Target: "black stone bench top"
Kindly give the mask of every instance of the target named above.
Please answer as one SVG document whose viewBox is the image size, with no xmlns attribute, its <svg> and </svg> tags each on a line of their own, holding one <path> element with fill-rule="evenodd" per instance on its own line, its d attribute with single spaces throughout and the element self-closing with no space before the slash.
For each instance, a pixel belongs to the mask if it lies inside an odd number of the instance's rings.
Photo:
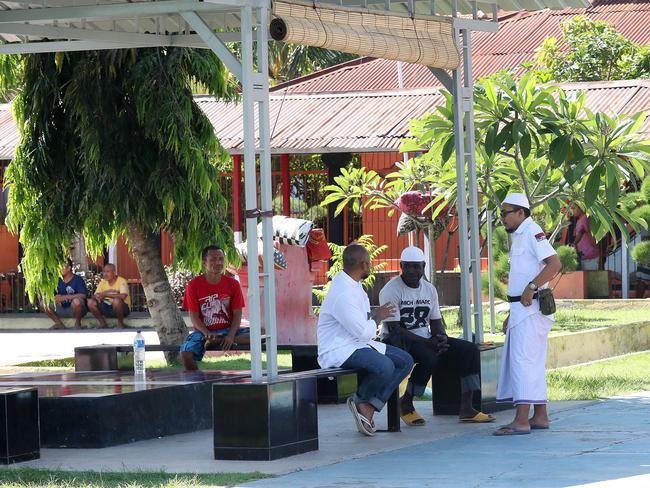
<svg viewBox="0 0 650 488">
<path fill-rule="evenodd" d="M 361 370 L 345 368 L 338 368 L 325 368 L 301 371 L 296 372 L 290 371 L 280 371 L 278 376 L 270 381 L 266 376 L 257 384 L 268 384 L 306 378 L 315 378 L 332 377 L 350 374 L 356 374 Z M 253 384 L 254 382 L 250 376 L 243 378 L 230 378 L 216 381 L 215 384 Z"/>
<path fill-rule="evenodd" d="M 74 349 L 91 350 L 96 350 L 107 349 L 122 353 L 128 353 L 133 352 L 133 346 L 127 344 L 119 345 L 101 344 L 103 345 L 83 346 L 77 347 Z M 145 350 L 152 352 L 170 352 L 179 351 L 180 345 L 178 345 L 145 344 Z M 232 346 L 230 350 L 233 351 L 247 351 L 251 349 L 248 344 L 238 344 Z M 205 350 L 221 350 L 218 344 L 208 344 Z"/>
<path fill-rule="evenodd" d="M 96 350 L 107 349 L 122 353 L 126 353 L 133 352 L 133 346 L 129 344 L 96 344 L 98 345 L 82 346 L 75 347 L 75 350 Z M 145 350 L 152 352 L 162 352 L 179 351 L 180 347 L 179 345 L 145 344 Z M 288 344 L 286 345 L 278 345 L 276 349 L 285 351 L 307 349 L 316 351 L 316 345 L 294 345 Z M 230 351 L 250 351 L 250 344 L 238 344 L 231 347 Z M 216 351 L 223 350 L 217 344 L 209 344 L 205 350 Z M 262 341 L 262 346 L 264 349 L 265 341 Z"/>
</svg>

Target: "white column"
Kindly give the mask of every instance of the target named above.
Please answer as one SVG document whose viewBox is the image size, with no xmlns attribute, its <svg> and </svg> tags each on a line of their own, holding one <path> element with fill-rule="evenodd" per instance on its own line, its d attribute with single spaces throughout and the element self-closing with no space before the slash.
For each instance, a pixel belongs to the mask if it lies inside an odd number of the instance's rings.
<svg viewBox="0 0 650 488">
<path fill-rule="evenodd" d="M 475 136 L 473 102 L 473 90 L 471 50 L 471 31 L 463 28 L 462 35 L 463 63 L 464 67 L 463 100 L 466 131 L 464 136 L 465 150 L 465 159 L 467 163 L 468 171 L 469 219 L 470 247 L 470 260 L 472 264 L 473 299 L 473 307 L 475 342 L 479 343 L 483 342 L 482 282 L 481 275 L 479 221 L 478 217 L 479 211 L 477 180 Z"/>
<path fill-rule="evenodd" d="M 264 289 L 264 320 L 266 331 L 267 374 L 269 378 L 277 377 L 277 346 L 274 259 L 272 212 L 273 191 L 272 186 L 272 170 L 270 148 L 270 130 L 268 84 L 268 37 L 269 11 L 267 7 L 256 9 L 257 23 L 257 66 L 260 73 L 256 73 L 257 81 L 255 85 L 256 97 L 258 104 L 260 159 L 261 201 L 262 210 L 266 215 L 262 217 L 263 235 L 263 264 L 265 284 Z"/>
<path fill-rule="evenodd" d="M 494 271 L 492 247 L 493 241 L 493 212 L 489 209 L 487 204 L 486 206 L 487 243 L 488 261 L 489 298 L 490 308 L 490 331 L 493 335 L 496 331 L 495 302 L 494 287 Z"/>
<path fill-rule="evenodd" d="M 622 258 L 621 269 L 621 298 L 625 299 L 629 299 L 629 259 L 628 255 L 629 247 L 629 242 L 623 235 L 621 238 L 621 254 Z"/>
<path fill-rule="evenodd" d="M 255 118 L 254 111 L 255 107 L 254 92 L 255 73 L 253 61 L 253 12 L 251 6 L 242 6 L 241 11 L 242 75 L 244 141 L 245 208 L 248 212 L 257 209 L 256 156 Z M 261 343 L 260 279 L 257 258 L 258 252 L 257 215 L 246 215 L 246 226 L 248 261 L 248 304 L 250 327 L 251 375 L 253 381 L 261 381 L 263 375 L 262 368 Z"/>
</svg>

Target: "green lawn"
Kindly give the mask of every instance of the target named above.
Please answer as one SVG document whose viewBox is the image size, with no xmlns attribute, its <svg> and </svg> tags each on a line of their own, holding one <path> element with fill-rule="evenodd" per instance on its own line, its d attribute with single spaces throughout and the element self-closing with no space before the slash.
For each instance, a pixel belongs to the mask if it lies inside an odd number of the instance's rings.
<svg viewBox="0 0 650 488">
<path fill-rule="evenodd" d="M 555 322 L 550 335 L 555 335 L 611 326 L 644 322 L 648 321 L 648 304 L 644 300 L 638 303 L 622 303 L 603 300 L 591 302 L 565 302 L 559 304 L 555 317 Z M 503 322 L 508 314 L 503 312 L 496 313 L 496 334 L 490 335 L 490 320 L 489 307 L 484 305 L 484 314 L 483 318 L 485 339 L 500 343 L 504 342 L 504 336 L 500 333 Z M 443 316 L 447 325 L 449 335 L 456 337 L 462 335 L 462 330 L 458 323 L 457 309 L 443 311 Z"/>
<path fill-rule="evenodd" d="M 547 376 L 549 400 L 589 400 L 642 391 L 650 390 L 650 376 L 647 371 L 650 363 L 650 351 L 642 353 L 632 354 L 584 365 L 556 369 L 548 371 Z"/>
<path fill-rule="evenodd" d="M 0 488 L 106 488 L 110 487 L 129 488 L 143 487 L 180 488 L 200 488 L 230 486 L 257 479 L 265 478 L 270 476 L 260 472 L 244 473 L 191 474 L 170 474 L 159 472 L 111 473 L 102 473 L 86 471 L 82 472 L 73 472 L 46 470 L 28 468 L 8 469 L 0 469 Z"/>
<path fill-rule="evenodd" d="M 206 356 L 199 364 L 200 369 L 217 370 L 249 370 L 251 354 L 247 352 L 233 352 L 226 355 L 216 356 Z M 74 358 L 68 357 L 69 358 L 53 359 L 18 364 L 17 367 L 28 367 L 49 368 L 60 370 L 64 368 L 68 370 L 74 370 Z M 291 368 L 291 354 L 288 352 L 278 352 L 278 366 L 280 369 L 287 368 Z M 167 366 L 163 359 L 148 361 L 147 368 L 161 368 L 182 369 L 182 365 L 178 364 Z M 267 364 L 265 360 L 266 354 L 263 352 L 263 365 Z M 132 368 L 132 360 L 130 363 Z"/>
<path fill-rule="evenodd" d="M 217 370 L 249 370 L 251 355 L 247 352 L 235 352 L 227 355 L 219 356 L 205 356 L 203 360 L 199 364 L 200 369 Z M 278 368 L 283 369 L 290 369 L 292 366 L 290 352 L 278 352 L 277 358 L 278 362 Z M 147 366 L 153 368 L 160 368 L 165 367 L 165 362 L 162 360 L 149 361 Z M 264 368 L 266 364 L 266 355 L 264 352 L 262 355 Z M 174 365 L 173 368 L 182 369 L 182 365 Z"/>
</svg>

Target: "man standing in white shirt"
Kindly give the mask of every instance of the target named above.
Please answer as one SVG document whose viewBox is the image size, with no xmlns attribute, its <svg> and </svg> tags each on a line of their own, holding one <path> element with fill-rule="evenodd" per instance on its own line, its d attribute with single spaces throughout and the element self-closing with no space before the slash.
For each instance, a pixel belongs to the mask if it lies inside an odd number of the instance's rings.
<svg viewBox="0 0 650 488">
<path fill-rule="evenodd" d="M 511 304 L 509 314 L 502 326 L 506 335 L 497 391 L 497 401 L 515 403 L 516 415 L 512 422 L 497 429 L 493 434 L 498 436 L 530 434 L 531 429 L 548 429 L 550 424 L 546 406 L 547 398 L 546 372 L 545 367 L 548 335 L 554 320 L 553 316 L 541 314 L 537 291 L 546 285 L 561 269 L 560 260 L 540 226 L 531 219 L 530 207 L 527 197 L 520 193 L 511 193 L 505 198 L 501 207 L 501 216 L 505 229 L 511 236 L 508 300 Z M 528 418 L 531 404 L 535 407 L 533 417 Z"/>
<path fill-rule="evenodd" d="M 318 324 L 318 362 L 322 368 L 338 367 L 359 369 L 364 370 L 365 374 L 360 375 L 358 388 L 356 394 L 348 399 L 348 405 L 354 416 L 358 429 L 362 434 L 370 436 L 376 434 L 373 418 L 375 412 L 381 411 L 388 399 L 401 382 L 410 372 L 414 362 L 409 354 L 398 348 L 373 340 L 376 335 L 377 327 L 384 319 L 393 315 L 395 307 L 389 303 L 377 308 L 371 313 L 369 299 L 361 284 L 370 274 L 371 263 L 369 254 L 361 245 L 351 244 L 343 252 L 343 271 L 334 277 L 327 295 L 320 309 Z"/>
</svg>

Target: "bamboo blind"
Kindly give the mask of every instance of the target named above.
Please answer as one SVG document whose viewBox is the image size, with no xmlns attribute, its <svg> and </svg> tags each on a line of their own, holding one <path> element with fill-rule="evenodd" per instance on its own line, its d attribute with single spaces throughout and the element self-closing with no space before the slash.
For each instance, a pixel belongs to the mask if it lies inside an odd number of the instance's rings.
<svg viewBox="0 0 650 488">
<path fill-rule="evenodd" d="M 451 20 L 443 17 L 421 18 L 414 18 L 360 9 L 353 9 L 336 6 L 324 6 L 294 2 L 274 1 L 273 6 L 273 13 L 275 17 L 271 23 L 270 32 L 272 38 L 279 41 L 320 47 L 343 52 L 420 64 L 432 67 L 451 69 L 457 68 L 460 62 L 460 55 L 454 40 L 453 26 Z"/>
</svg>

